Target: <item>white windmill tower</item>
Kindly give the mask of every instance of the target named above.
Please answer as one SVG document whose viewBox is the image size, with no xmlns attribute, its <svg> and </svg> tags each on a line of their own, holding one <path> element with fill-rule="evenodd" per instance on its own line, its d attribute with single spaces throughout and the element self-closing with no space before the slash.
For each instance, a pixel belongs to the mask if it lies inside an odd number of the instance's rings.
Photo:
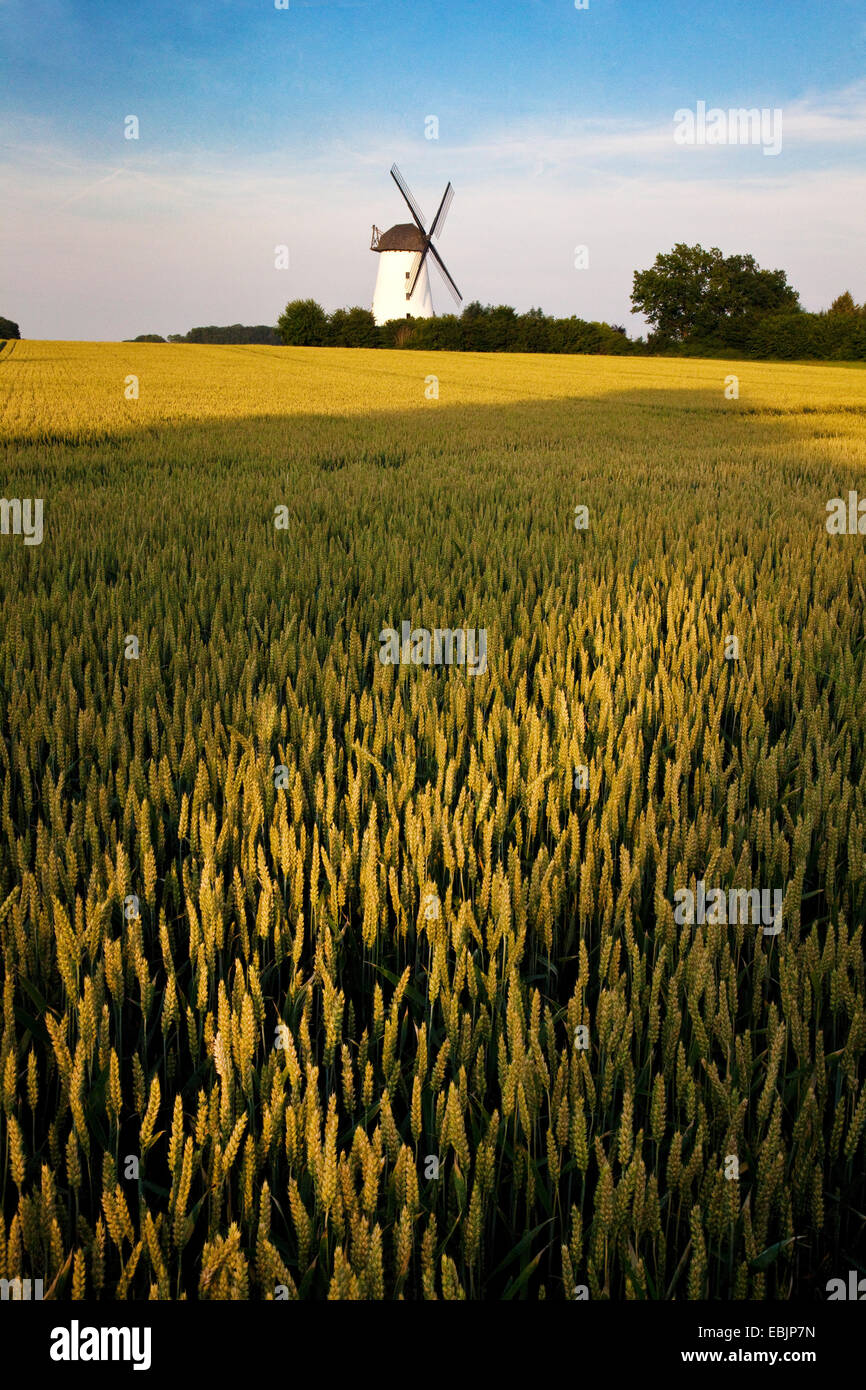
<svg viewBox="0 0 866 1390">
<path fill-rule="evenodd" d="M 390 171 L 402 194 L 413 217 L 413 223 L 398 224 L 382 232 L 374 225 L 370 249 L 380 254 L 372 310 L 376 323 L 380 326 L 390 320 L 411 317 L 432 317 L 434 313 L 426 262 L 428 251 L 432 254 L 449 290 L 458 306 L 462 303 L 462 297 L 432 242 L 432 236 L 439 237 L 455 191 L 449 181 L 429 233 L 425 229 L 425 219 L 395 164 Z"/>
</svg>

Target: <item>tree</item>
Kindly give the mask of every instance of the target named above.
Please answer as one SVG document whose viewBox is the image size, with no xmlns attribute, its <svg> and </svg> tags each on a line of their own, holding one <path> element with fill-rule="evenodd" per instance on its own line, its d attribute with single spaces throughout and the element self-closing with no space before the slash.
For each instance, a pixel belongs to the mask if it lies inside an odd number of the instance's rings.
<svg viewBox="0 0 866 1390">
<path fill-rule="evenodd" d="M 857 304 L 856 304 L 850 291 L 845 291 L 842 295 L 838 296 L 832 303 L 827 313 L 835 315 L 840 315 L 855 314 L 862 311 Z"/>
<path fill-rule="evenodd" d="M 379 344 L 385 348 L 404 348 L 414 345 L 416 337 L 416 325 L 425 321 L 403 318 L 390 320 L 379 327 Z"/>
<path fill-rule="evenodd" d="M 346 309 L 338 308 L 328 318 L 327 345 L 332 346 L 346 346 L 346 322 L 348 315 Z"/>
<path fill-rule="evenodd" d="M 634 312 L 642 311 L 660 338 L 681 342 L 693 332 L 703 302 L 709 290 L 714 261 L 722 257 L 717 247 L 708 252 L 699 246 L 691 248 L 679 242 L 669 254 L 659 253 L 652 268 L 634 272 L 631 300 Z"/>
<path fill-rule="evenodd" d="M 281 345 L 282 340 L 275 327 L 265 325 L 251 326 L 235 324 L 223 327 L 214 325 L 195 327 L 189 330 L 182 341 L 198 344 L 234 345 Z"/>
<path fill-rule="evenodd" d="M 491 306 L 482 306 L 479 301 L 472 301 L 464 307 L 461 317 L 463 344 L 463 351 L 491 351 L 491 340 L 490 323 L 493 312 Z"/>
<path fill-rule="evenodd" d="M 436 339 L 437 345 L 440 349 L 450 351 L 457 351 L 461 349 L 463 344 L 463 331 L 461 327 L 461 319 L 455 314 L 449 313 L 438 316 L 434 321 L 436 326 Z"/>
<path fill-rule="evenodd" d="M 18 324 L 0 315 L 0 339 L 6 340 L 11 339 L 20 339 L 20 332 Z"/>
<path fill-rule="evenodd" d="M 357 306 L 349 309 L 346 320 L 346 333 L 348 346 L 355 347 L 378 347 L 379 335 L 374 316 L 370 310 Z"/>
<path fill-rule="evenodd" d="M 732 255 L 725 258 L 717 246 L 706 250 L 699 245 L 691 247 L 679 242 L 669 254 L 659 253 L 651 269 L 634 272 L 631 300 L 634 312 L 643 312 L 655 331 L 657 339 L 675 342 L 716 339 L 723 345 L 741 345 L 762 315 L 800 308 L 797 293 L 787 282 L 785 272 L 761 270 L 751 255 Z"/>
<path fill-rule="evenodd" d="M 521 352 L 549 352 L 551 347 L 551 320 L 546 317 L 541 308 L 532 307 L 517 319 L 513 348 Z"/>
<path fill-rule="evenodd" d="M 360 307 L 354 307 L 348 310 L 341 309 L 335 310 L 328 321 L 327 344 L 335 346 L 358 347 L 375 347 L 379 345 L 379 330 L 371 311 Z"/>
<path fill-rule="evenodd" d="M 781 270 L 763 270 L 757 264 L 753 256 L 737 254 L 725 258 L 714 270 L 711 287 L 704 309 L 705 335 L 717 337 L 724 346 L 742 347 L 751 331 L 765 314 L 800 310 L 797 292 L 788 284 L 785 272 Z"/>
<path fill-rule="evenodd" d="M 285 345 L 321 346 L 328 340 L 328 318 L 323 308 L 312 299 L 290 301 L 278 320 L 277 327 Z"/>
</svg>

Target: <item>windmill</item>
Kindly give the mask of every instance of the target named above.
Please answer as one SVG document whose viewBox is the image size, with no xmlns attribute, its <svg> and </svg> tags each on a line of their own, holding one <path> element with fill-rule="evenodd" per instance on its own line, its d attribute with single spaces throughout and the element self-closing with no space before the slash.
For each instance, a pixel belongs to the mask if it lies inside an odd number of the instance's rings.
<svg viewBox="0 0 866 1390">
<path fill-rule="evenodd" d="M 462 305 L 462 297 L 432 241 L 433 237 L 439 238 L 454 195 L 453 186 L 448 183 L 429 231 L 425 230 L 425 218 L 395 163 L 390 171 L 412 214 L 413 222 L 393 226 L 382 234 L 374 224 L 370 249 L 380 254 L 372 310 L 377 324 L 407 317 L 431 317 L 434 313 L 426 262 L 429 251 L 457 305 Z"/>
</svg>

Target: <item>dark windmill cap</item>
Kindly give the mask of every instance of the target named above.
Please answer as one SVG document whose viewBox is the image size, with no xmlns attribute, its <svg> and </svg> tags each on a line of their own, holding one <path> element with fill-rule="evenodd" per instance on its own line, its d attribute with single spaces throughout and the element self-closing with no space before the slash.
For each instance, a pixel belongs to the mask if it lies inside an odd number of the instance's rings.
<svg viewBox="0 0 866 1390">
<path fill-rule="evenodd" d="M 416 225 L 410 224 L 397 224 L 381 234 L 375 249 L 379 251 L 423 251 L 426 243 L 423 235 Z"/>
</svg>

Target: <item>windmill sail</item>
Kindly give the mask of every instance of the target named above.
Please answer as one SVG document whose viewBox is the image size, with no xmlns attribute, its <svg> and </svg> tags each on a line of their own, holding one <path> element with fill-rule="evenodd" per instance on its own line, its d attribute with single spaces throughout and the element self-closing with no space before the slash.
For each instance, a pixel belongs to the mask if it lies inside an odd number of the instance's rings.
<svg viewBox="0 0 866 1390">
<path fill-rule="evenodd" d="M 407 186 L 395 162 L 391 169 L 391 174 L 398 186 L 419 228 L 424 232 L 425 217 Z"/>
<path fill-rule="evenodd" d="M 435 264 L 445 282 L 448 289 L 455 301 L 458 305 L 462 304 L 462 296 L 460 292 L 444 264 L 435 247 L 430 244 L 429 249 L 435 259 Z"/>
<path fill-rule="evenodd" d="M 444 224 L 454 196 L 454 191 L 450 181 L 446 189 L 432 225 L 430 235 L 434 236 L 438 239 L 441 235 Z"/>
<path fill-rule="evenodd" d="M 416 288 L 418 280 L 424 261 L 426 254 L 426 248 L 424 252 L 419 251 L 415 253 L 410 270 L 407 275 L 407 281 L 408 287 L 406 293 L 406 300 L 410 300 Z"/>
</svg>

